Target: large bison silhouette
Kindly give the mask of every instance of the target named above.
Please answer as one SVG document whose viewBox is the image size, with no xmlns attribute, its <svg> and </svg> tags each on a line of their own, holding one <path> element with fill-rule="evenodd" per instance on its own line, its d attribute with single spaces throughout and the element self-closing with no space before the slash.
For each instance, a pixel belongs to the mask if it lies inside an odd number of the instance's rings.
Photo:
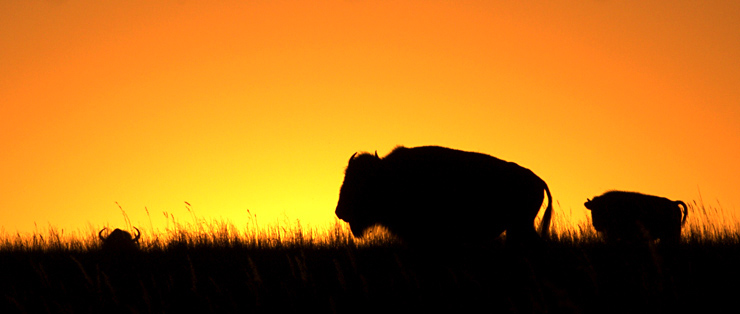
<svg viewBox="0 0 740 314">
<path fill-rule="evenodd" d="M 662 197 L 633 192 L 617 191 L 610 191 L 588 200 L 584 203 L 585 207 L 591 211 L 594 228 L 605 236 L 606 240 L 610 242 L 626 242 L 630 243 L 643 242 L 659 239 L 662 244 L 677 244 L 680 240 L 682 227 L 685 223 L 688 215 L 687 205 L 681 201 L 675 201 Z"/>
<path fill-rule="evenodd" d="M 552 211 L 552 198 L 547 184 L 530 170 L 511 162 L 504 161 L 482 153 L 469 152 L 434 146 L 412 148 L 398 147 L 383 158 L 366 153 L 352 155 L 347 166 L 336 211 L 337 217 L 347 222 L 354 236 L 361 237 L 367 229 L 375 225 L 381 225 L 408 243 L 481 243 L 490 241 L 506 231 L 507 243 L 536 241 L 538 237 L 534 227 L 534 220 L 542 205 L 545 191 L 549 200 L 540 227 L 542 237 L 547 237 Z"/>
</svg>

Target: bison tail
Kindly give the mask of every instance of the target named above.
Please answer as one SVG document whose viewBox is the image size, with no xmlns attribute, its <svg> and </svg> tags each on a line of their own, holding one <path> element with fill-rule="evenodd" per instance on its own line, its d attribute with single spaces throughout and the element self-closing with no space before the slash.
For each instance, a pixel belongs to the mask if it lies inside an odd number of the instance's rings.
<svg viewBox="0 0 740 314">
<path fill-rule="evenodd" d="M 545 191 L 548 198 L 548 205 L 546 209 L 542 219 L 540 223 L 540 234 L 541 238 L 545 239 L 549 239 L 549 228 L 551 220 L 552 212 L 552 205 L 553 201 L 550 190 L 545 182 L 543 181 Z"/>
<path fill-rule="evenodd" d="M 688 208 L 686 204 L 684 202 L 680 201 L 675 201 L 674 203 L 680 207 L 681 206 L 683 206 L 683 218 L 681 224 L 681 226 L 685 225 L 688 215 Z"/>
</svg>

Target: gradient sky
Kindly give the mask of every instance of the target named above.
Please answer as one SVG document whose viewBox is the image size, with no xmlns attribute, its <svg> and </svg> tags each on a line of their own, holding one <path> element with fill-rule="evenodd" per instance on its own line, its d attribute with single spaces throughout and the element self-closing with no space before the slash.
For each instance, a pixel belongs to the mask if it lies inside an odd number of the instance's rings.
<svg viewBox="0 0 740 314">
<path fill-rule="evenodd" d="M 184 222 L 191 221 L 184 202 L 189 202 L 197 216 L 246 225 L 248 209 L 262 222 L 299 219 L 308 224 L 331 223 L 348 157 L 358 150 L 388 154 L 396 146 L 439 145 L 489 154 L 530 168 L 548 183 L 556 202 L 556 215 L 569 212 L 575 217 L 587 213 L 582 202 L 609 189 L 638 191 L 691 202 L 700 199 L 736 213 L 740 206 L 740 1 L 244 1 L 0 1 L 0 225 L 6 232 L 27 232 L 50 225 L 67 230 L 124 225 L 117 201 L 136 225 L 149 226 L 148 209 L 155 229 L 165 226 L 164 211 Z"/>
</svg>

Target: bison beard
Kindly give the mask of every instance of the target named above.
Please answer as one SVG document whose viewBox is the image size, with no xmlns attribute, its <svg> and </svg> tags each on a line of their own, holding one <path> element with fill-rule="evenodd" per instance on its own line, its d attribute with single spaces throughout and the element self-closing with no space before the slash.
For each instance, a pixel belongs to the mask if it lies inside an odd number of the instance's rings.
<svg viewBox="0 0 740 314">
<path fill-rule="evenodd" d="M 417 243 L 431 243 L 450 242 L 455 243 L 488 242 L 506 230 L 508 241 L 526 242 L 538 239 L 533 223 L 543 203 L 545 193 L 548 197 L 548 205 L 540 226 L 542 237 L 547 237 L 552 209 L 552 198 L 546 183 L 531 171 L 514 163 L 504 161 L 488 155 L 434 146 L 412 148 L 398 147 L 383 158 L 366 153 L 352 155 L 347 166 L 336 211 L 337 217 L 349 223 L 353 236 L 362 236 L 365 230 L 376 224 L 382 225 L 406 242 Z"/>
</svg>

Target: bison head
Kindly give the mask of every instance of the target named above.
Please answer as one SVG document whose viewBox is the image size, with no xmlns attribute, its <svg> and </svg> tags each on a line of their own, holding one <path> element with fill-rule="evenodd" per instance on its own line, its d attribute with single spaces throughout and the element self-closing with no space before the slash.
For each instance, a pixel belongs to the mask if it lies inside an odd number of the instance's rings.
<svg viewBox="0 0 740 314">
<path fill-rule="evenodd" d="M 366 229 L 372 226 L 378 222 L 375 218 L 374 212 L 379 204 L 382 193 L 380 193 L 381 175 L 381 160 L 378 156 L 365 153 L 358 155 L 355 152 L 350 159 L 347 167 L 345 171 L 345 177 L 340 191 L 340 195 L 337 207 L 335 212 L 338 218 L 349 223 L 353 235 L 357 237 L 361 237 Z"/>
<path fill-rule="evenodd" d="M 587 199 L 584 205 L 588 210 L 592 211 L 592 223 L 594 227 L 597 231 L 605 231 L 610 222 L 612 218 L 609 212 L 606 207 L 609 207 L 603 201 L 600 196 L 598 196 L 591 199 Z"/>
<path fill-rule="evenodd" d="M 587 200 L 584 204 L 584 205 L 587 209 L 591 210 L 595 209 L 596 206 L 598 202 L 597 199 L 600 197 L 596 197 L 592 200 L 593 199 L 587 199 Z"/>
<path fill-rule="evenodd" d="M 134 238 L 129 232 L 119 229 L 115 229 L 106 237 L 103 236 L 103 232 L 109 228 L 103 228 L 99 233 L 99 237 L 102 242 L 102 246 L 103 250 L 118 251 L 129 251 L 138 249 L 139 244 L 138 241 L 140 237 L 140 231 L 136 227 L 132 227 L 136 230 L 136 235 Z"/>
</svg>

